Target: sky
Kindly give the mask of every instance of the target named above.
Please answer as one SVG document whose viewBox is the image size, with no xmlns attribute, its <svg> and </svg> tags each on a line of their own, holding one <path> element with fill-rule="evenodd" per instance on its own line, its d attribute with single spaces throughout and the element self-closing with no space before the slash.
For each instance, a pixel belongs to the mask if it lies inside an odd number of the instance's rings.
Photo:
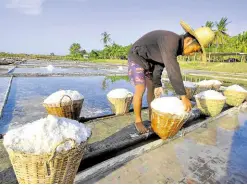
<svg viewBox="0 0 247 185">
<path fill-rule="evenodd" d="M 230 22 L 228 29 L 229 35 L 235 35 L 246 30 L 247 32 L 247 21 L 246 16 L 247 0 L 0 0 L 0 52 L 46 54 L 54 53 L 58 55 L 64 55 L 69 53 L 69 48 L 72 43 L 80 43 L 81 47 L 89 51 L 93 49 L 103 49 L 103 44 L 101 41 L 101 33 L 105 31 L 111 34 L 111 39 L 121 45 L 127 45 L 134 42 L 140 37 L 147 32 L 159 29 L 167 30 L 175 32 L 179 34 L 184 33 L 179 23 L 181 19 L 189 24 L 195 29 L 204 25 L 206 21 L 217 21 L 226 16 Z"/>
</svg>

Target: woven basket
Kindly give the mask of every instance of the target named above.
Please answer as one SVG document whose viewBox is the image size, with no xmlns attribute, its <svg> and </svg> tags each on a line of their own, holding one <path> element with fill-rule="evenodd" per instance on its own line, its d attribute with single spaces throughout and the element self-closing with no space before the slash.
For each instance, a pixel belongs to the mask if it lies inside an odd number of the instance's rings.
<svg viewBox="0 0 247 185">
<path fill-rule="evenodd" d="M 180 130 L 183 125 L 187 120 L 189 118 L 189 114 L 185 114 L 182 116 L 180 116 L 168 113 L 163 113 L 152 109 L 151 126 L 153 130 L 160 138 L 164 140 L 175 135 Z"/>
<path fill-rule="evenodd" d="M 213 85 L 199 85 L 201 86 L 198 85 L 196 90 L 196 94 L 198 94 L 204 91 L 211 90 L 213 89 Z"/>
<path fill-rule="evenodd" d="M 197 107 L 202 113 L 208 116 L 214 117 L 215 116 L 219 114 L 222 110 L 225 104 L 226 100 L 220 100 L 208 99 L 195 97 L 196 101 Z"/>
<path fill-rule="evenodd" d="M 49 104 L 43 103 L 43 105 L 46 109 L 48 113 L 48 114 L 60 117 L 62 117 L 77 120 L 79 119 L 82 106 L 84 99 L 78 100 L 72 100 L 70 96 L 66 95 L 65 95 L 61 98 L 60 102 L 53 104 Z M 62 101 L 64 97 L 67 97 L 71 100 L 68 102 L 62 102 Z"/>
<path fill-rule="evenodd" d="M 247 93 L 245 92 L 241 92 L 230 90 L 226 90 L 222 93 L 226 96 L 226 103 L 231 106 L 238 106 L 242 104 L 247 97 Z"/>
<path fill-rule="evenodd" d="M 76 144 L 74 140 L 70 139 L 67 139 L 55 147 L 52 153 L 48 154 L 43 154 L 37 155 L 14 151 L 10 149 L 7 149 L 11 163 L 12 163 L 15 174 L 19 183 L 22 184 L 72 184 L 73 182 L 83 156 L 85 147 L 88 142 L 81 143 L 79 146 L 75 147 Z M 57 147 L 63 144 L 68 141 L 73 141 L 73 148 L 67 151 L 57 153 L 56 151 Z"/>
<path fill-rule="evenodd" d="M 219 84 L 214 84 L 212 87 L 213 90 L 218 91 L 220 90 L 221 85 Z"/>
<path fill-rule="evenodd" d="M 110 104 L 111 108 L 115 115 L 122 115 L 129 112 L 130 106 L 132 102 L 133 98 L 133 94 L 131 93 L 125 98 L 113 98 L 107 97 Z"/>
<path fill-rule="evenodd" d="M 186 93 L 186 97 L 191 100 L 193 97 L 196 91 L 196 87 L 194 88 L 189 87 L 185 87 Z"/>
</svg>

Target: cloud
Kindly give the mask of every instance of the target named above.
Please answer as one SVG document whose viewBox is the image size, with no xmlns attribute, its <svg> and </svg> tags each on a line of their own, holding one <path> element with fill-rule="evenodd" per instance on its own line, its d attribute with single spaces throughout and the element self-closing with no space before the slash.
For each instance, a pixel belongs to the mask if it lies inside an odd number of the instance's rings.
<svg viewBox="0 0 247 185">
<path fill-rule="evenodd" d="M 29 15 L 38 15 L 42 13 L 42 7 L 43 3 L 47 0 L 8 0 L 8 5 L 7 3 L 6 8 L 16 9 L 20 12 Z"/>
</svg>

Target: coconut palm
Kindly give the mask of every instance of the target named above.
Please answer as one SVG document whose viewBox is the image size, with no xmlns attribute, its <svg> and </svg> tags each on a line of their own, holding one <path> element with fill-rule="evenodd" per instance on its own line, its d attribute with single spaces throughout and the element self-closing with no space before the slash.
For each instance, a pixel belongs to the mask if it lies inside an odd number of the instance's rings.
<svg viewBox="0 0 247 185">
<path fill-rule="evenodd" d="M 228 22 L 228 18 L 224 17 L 218 22 L 215 22 L 216 29 L 215 32 L 215 38 L 214 42 L 218 47 L 221 44 L 227 43 L 226 42 L 229 37 L 230 36 L 226 33 L 227 29 L 228 31 L 227 26 L 230 22 Z"/>
<path fill-rule="evenodd" d="M 107 32 L 104 32 L 101 34 L 102 37 L 101 41 L 103 41 L 105 47 L 106 45 L 107 47 L 108 43 L 111 43 L 110 33 L 109 35 Z"/>
<path fill-rule="evenodd" d="M 205 25 L 205 27 L 208 27 L 213 30 L 214 24 L 215 26 L 214 22 L 210 21 L 207 21 Z"/>
</svg>

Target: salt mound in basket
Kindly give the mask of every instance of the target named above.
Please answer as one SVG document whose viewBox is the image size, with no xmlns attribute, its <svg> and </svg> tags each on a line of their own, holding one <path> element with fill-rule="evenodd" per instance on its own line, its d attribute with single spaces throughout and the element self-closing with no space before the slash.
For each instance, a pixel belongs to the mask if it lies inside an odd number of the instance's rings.
<svg viewBox="0 0 247 185">
<path fill-rule="evenodd" d="M 196 91 L 197 86 L 196 85 L 195 83 L 187 81 L 184 81 L 183 83 L 186 91 L 186 95 L 188 99 L 192 99 Z"/>
<path fill-rule="evenodd" d="M 226 101 L 226 97 L 224 96 L 220 93 L 214 90 L 209 90 L 200 93 L 196 95 L 195 96 L 196 102 L 198 109 L 200 109 L 202 113 L 208 116 L 212 116 L 213 117 L 219 114 L 222 110 Z"/>
<path fill-rule="evenodd" d="M 161 97 L 163 98 L 158 98 L 154 100 L 151 102 L 152 114 L 151 126 L 153 130 L 160 138 L 165 139 L 166 139 L 175 135 L 180 129 L 189 117 L 189 114 L 185 111 L 184 110 L 184 106 L 181 100 L 180 100 L 176 97 Z"/>
<path fill-rule="evenodd" d="M 77 91 L 67 90 L 60 90 L 52 94 L 44 100 L 43 105 L 46 109 L 48 113 L 49 114 L 61 117 L 63 117 L 78 120 L 79 118 L 82 107 L 83 101 L 84 101 L 84 97 Z"/>
<path fill-rule="evenodd" d="M 8 131 L 4 137 L 4 141 L 3 143 L 7 151 L 18 181 L 21 184 L 72 184 L 83 156 L 87 141 L 91 135 L 91 130 L 83 124 L 75 120 L 48 115 L 47 117 L 27 124 L 19 128 Z"/>
<path fill-rule="evenodd" d="M 111 91 L 107 94 L 107 98 L 110 103 L 112 111 L 117 115 L 122 115 L 128 112 L 129 112 L 130 106 L 132 102 L 133 97 L 133 93 L 129 92 L 127 89 L 119 88 L 121 89 L 116 89 Z"/>
<path fill-rule="evenodd" d="M 238 85 L 233 85 L 228 87 L 227 87 L 224 92 L 223 92 L 226 97 L 226 103 L 231 106 L 238 106 L 242 104 L 247 97 L 247 91 L 242 87 Z"/>
<path fill-rule="evenodd" d="M 218 91 L 220 88 L 222 84 L 220 81 L 216 80 L 204 80 L 197 83 L 198 88 L 197 86 L 197 93 L 198 93 L 208 90 L 214 90 Z"/>
</svg>

